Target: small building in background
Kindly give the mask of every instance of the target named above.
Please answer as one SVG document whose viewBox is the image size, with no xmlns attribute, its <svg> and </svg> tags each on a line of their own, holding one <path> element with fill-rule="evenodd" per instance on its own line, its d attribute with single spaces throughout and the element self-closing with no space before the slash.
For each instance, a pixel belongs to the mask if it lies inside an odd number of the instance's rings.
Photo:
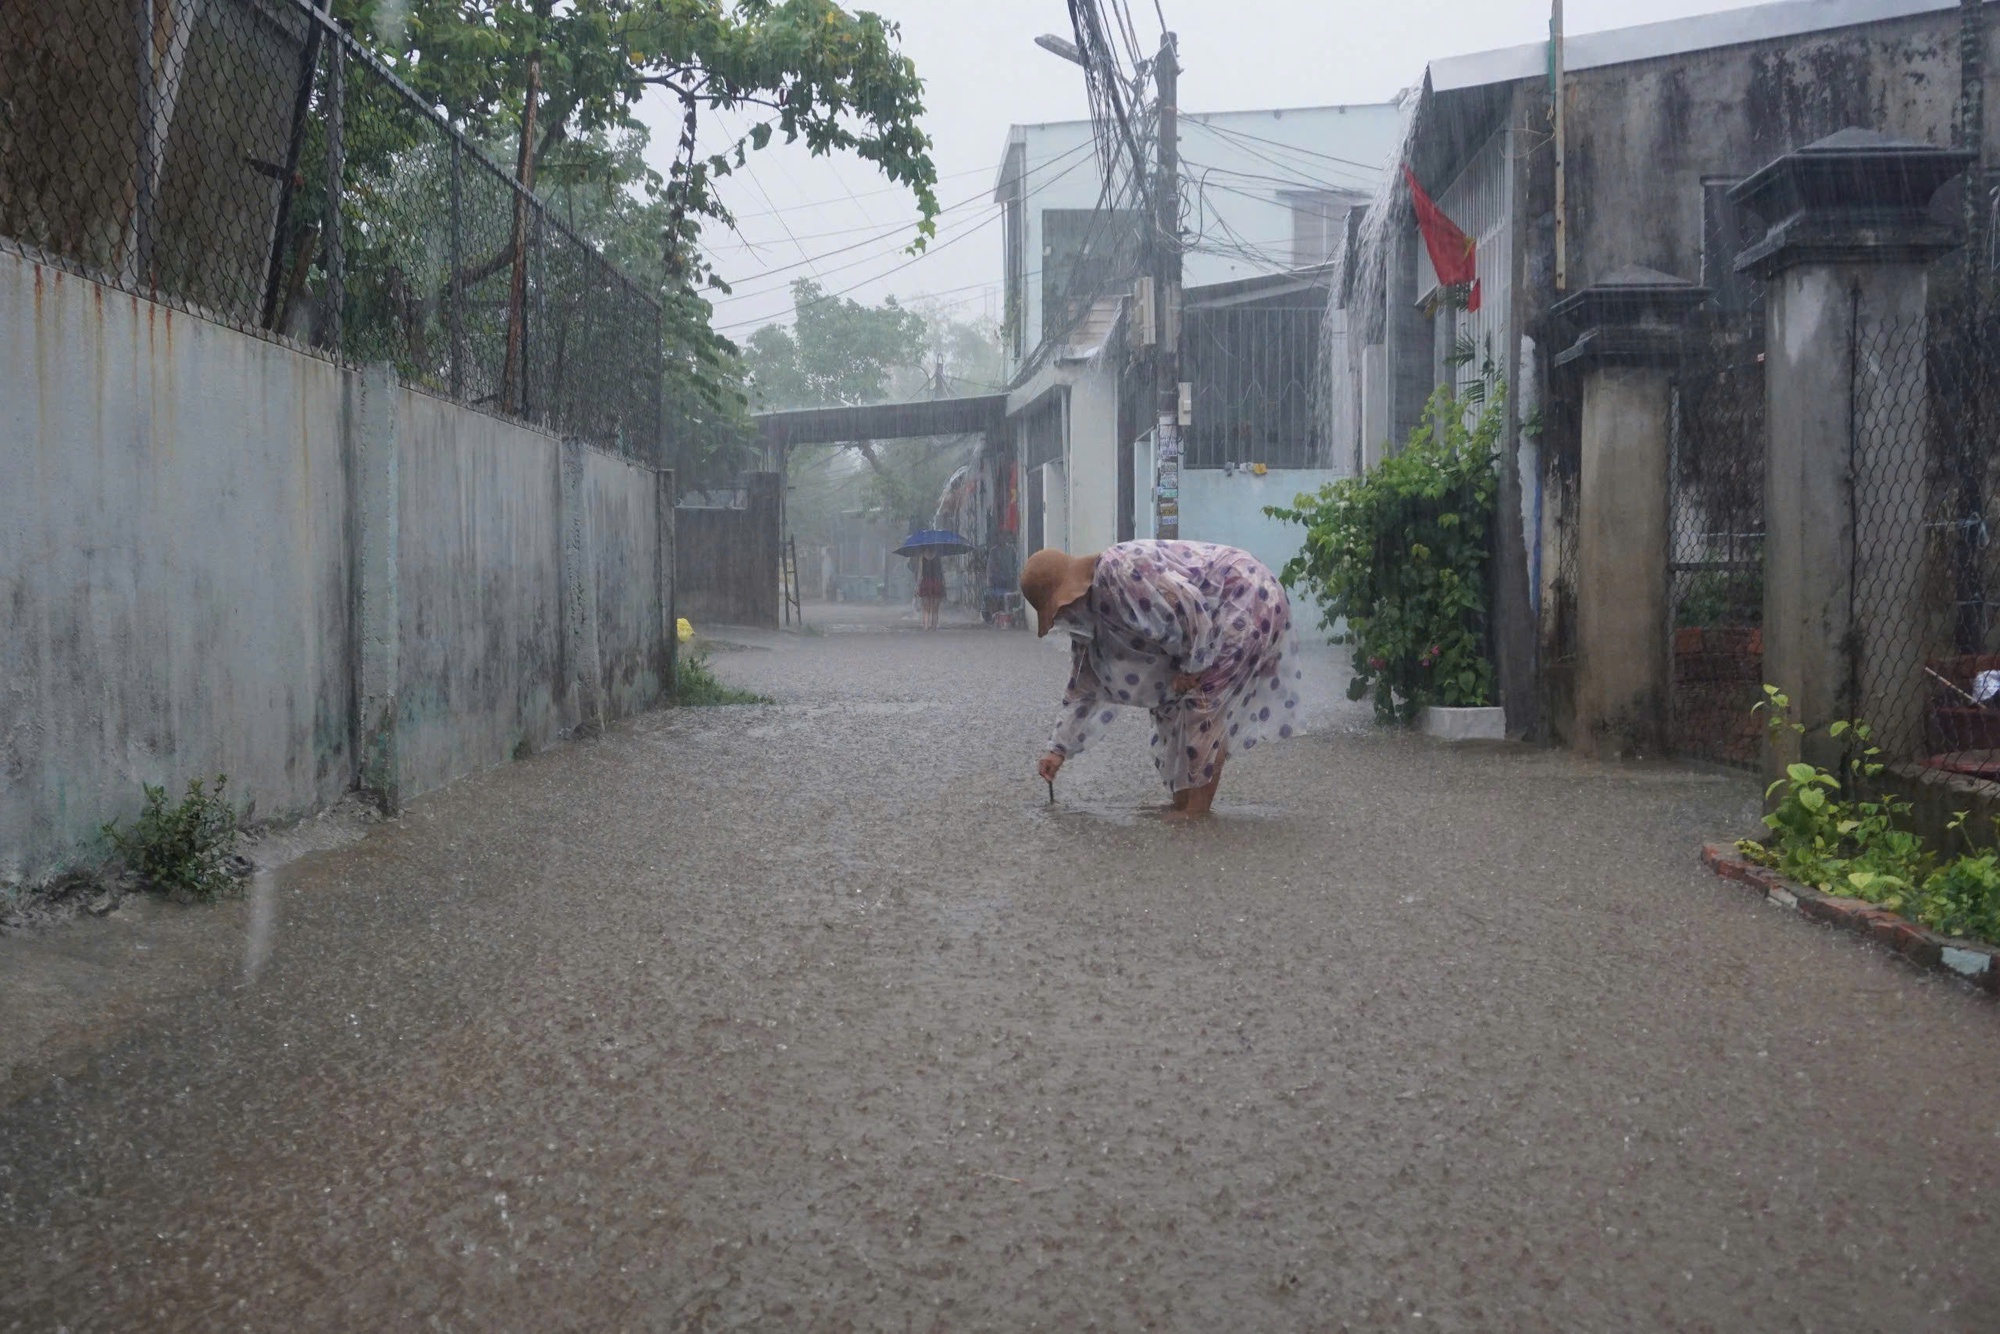
<svg viewBox="0 0 2000 1334">
<path fill-rule="evenodd" d="M 1179 142 L 1183 181 L 1183 378 L 1191 385 L 1185 477 L 1164 491 L 1156 486 L 1152 439 L 1158 404 L 1150 356 L 1159 322 L 1146 262 L 1151 227 L 1125 153 L 1107 168 L 1089 121 L 1020 125 L 1012 129 L 994 193 L 1004 220 L 1004 343 L 1010 376 L 1006 426 L 981 453 L 990 494 L 1015 513 L 1011 535 L 1024 553 L 1049 545 L 1082 553 L 1152 532 L 1163 503 L 1178 520 L 1181 537 L 1240 545 L 1279 566 L 1298 544 L 1261 511 L 1341 472 L 1333 449 L 1327 308 L 1334 265 L 1350 231 L 1349 214 L 1367 200 L 1401 135 L 1402 112 L 1395 103 L 1180 115 Z"/>
</svg>

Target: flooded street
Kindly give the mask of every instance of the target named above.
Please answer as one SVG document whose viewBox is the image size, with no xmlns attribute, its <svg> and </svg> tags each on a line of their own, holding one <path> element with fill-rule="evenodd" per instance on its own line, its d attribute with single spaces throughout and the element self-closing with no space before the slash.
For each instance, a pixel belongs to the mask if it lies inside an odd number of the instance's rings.
<svg viewBox="0 0 2000 1334">
<path fill-rule="evenodd" d="M 1314 658 L 1315 731 L 1231 766 L 1211 825 L 1165 826 L 1140 714 L 1062 772 L 1053 809 L 1032 770 L 1066 673 L 1066 656 L 1026 635 L 855 626 L 751 636 L 713 659 L 719 675 L 777 705 L 661 712 L 441 790 L 353 847 L 312 853 L 279 873 L 263 969 L 248 985 L 234 961 L 99 1044 L 87 1065 L 18 1085 L 0 1120 L 0 1330 L 435 1329 L 1991 1329 L 2000 1299 L 2000 1028 L 1991 1006 L 1862 944 L 1768 909 L 1698 866 L 1700 841 L 1748 831 L 1757 793 L 1747 779 L 1508 747 L 1454 749 L 1377 730 L 1342 695 L 1332 654 Z"/>
</svg>

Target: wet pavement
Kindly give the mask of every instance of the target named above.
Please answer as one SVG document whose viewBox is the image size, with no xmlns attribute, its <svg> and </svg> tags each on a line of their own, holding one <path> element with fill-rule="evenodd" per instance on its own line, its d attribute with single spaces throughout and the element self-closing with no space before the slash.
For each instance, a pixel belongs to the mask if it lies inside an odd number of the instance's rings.
<svg viewBox="0 0 2000 1334">
<path fill-rule="evenodd" d="M 1427 1329 L 1985 1330 L 2000 1327 L 2000 1013 L 1956 984 L 1767 908 L 1698 868 L 1698 842 L 1747 827 L 1756 793 L 1744 779 L 1498 746 L 1457 750 L 1372 730 L 1319 660 L 1315 733 L 1232 765 L 1211 825 L 1163 825 L 1139 717 L 1063 772 L 1054 809 L 1031 771 L 1067 668 L 1063 654 L 1020 633 L 899 631 L 895 617 L 821 609 L 821 634 L 735 635 L 717 671 L 778 705 L 659 713 L 435 793 L 355 846 L 307 855 L 276 876 L 265 963 L 251 982 L 234 962 L 99 1041 L 88 1060 L 15 1086 L 0 1122 L 0 1329 Z M 219 931 L 261 918 L 220 909 Z"/>
</svg>

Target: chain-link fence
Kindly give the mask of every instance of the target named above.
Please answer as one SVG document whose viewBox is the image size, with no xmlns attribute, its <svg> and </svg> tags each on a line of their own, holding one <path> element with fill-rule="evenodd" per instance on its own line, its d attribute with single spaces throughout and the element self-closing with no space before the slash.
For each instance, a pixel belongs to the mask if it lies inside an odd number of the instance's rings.
<svg viewBox="0 0 2000 1334">
<path fill-rule="evenodd" d="M 662 440 L 660 308 L 322 12 L 297 0 L 28 0 L 0 5 L 0 237 L 34 255 L 143 296 L 237 327 L 279 333 L 346 362 L 391 361 L 409 383 L 645 459 L 654 459 Z"/>
<path fill-rule="evenodd" d="M 2000 330 L 1946 317 L 1935 321 L 1856 324 L 1852 340 L 1853 398 L 1848 516 L 1828 516 L 1852 531 L 1852 597 L 1846 634 L 1851 714 L 1869 721 L 1885 754 L 1984 777 L 2000 777 L 2000 676 L 2000 646 L 1994 613 L 2000 606 L 2000 551 L 1991 539 L 2000 482 Z"/>
<path fill-rule="evenodd" d="M 1667 718 L 1667 743 L 1677 755 L 1743 767 L 1757 765 L 1761 740 L 1760 721 L 1751 709 L 1761 697 L 1762 661 L 1765 434 L 1765 392 L 1761 340 L 1755 333 L 1721 332 L 1693 341 L 1676 372 L 1671 398 L 1668 557 L 1671 664 Z"/>
</svg>

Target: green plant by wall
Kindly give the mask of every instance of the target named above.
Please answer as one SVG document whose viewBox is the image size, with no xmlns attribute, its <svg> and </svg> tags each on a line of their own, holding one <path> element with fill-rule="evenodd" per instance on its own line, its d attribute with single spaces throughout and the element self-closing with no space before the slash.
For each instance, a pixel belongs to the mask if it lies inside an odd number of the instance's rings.
<svg viewBox="0 0 2000 1334">
<path fill-rule="evenodd" d="M 774 702 L 765 696 L 727 686 L 716 677 L 708 664 L 706 653 L 699 650 L 687 650 L 681 654 L 676 665 L 672 704 L 681 707 L 702 707 L 749 704 L 766 704 Z"/>
<path fill-rule="evenodd" d="M 1912 811 L 1911 803 L 1889 794 L 1872 800 L 1848 794 L 1872 786 L 1884 769 L 1866 722 L 1836 722 L 1828 727 L 1828 735 L 1847 744 L 1846 784 L 1834 774 L 1806 763 L 1794 763 L 1766 790 L 1773 807 L 1763 820 L 1771 834 L 1763 841 L 1744 840 L 1737 848 L 1748 859 L 1822 891 L 1872 902 L 1947 934 L 2000 943 L 2000 851 L 1973 848 L 1945 861 L 1920 835 L 1904 827 Z M 1788 696 L 1768 684 L 1757 707 L 1774 733 L 1806 731 L 1790 719 Z M 1967 814 L 1959 812 L 1950 829 L 1963 835 Z"/>
<path fill-rule="evenodd" d="M 190 779 L 184 799 L 169 805 L 165 786 L 144 785 L 145 805 L 129 831 L 121 830 L 115 820 L 103 826 L 103 831 L 129 869 L 138 875 L 149 889 L 178 897 L 207 900 L 231 888 L 236 881 L 233 857 L 237 836 L 237 815 L 225 798 L 226 776 L 218 775 L 210 791 L 200 779 Z"/>
<path fill-rule="evenodd" d="M 1267 507 L 1267 515 L 1306 527 L 1305 547 L 1280 573 L 1287 587 L 1303 587 L 1321 606 L 1320 624 L 1334 640 L 1354 645 L 1354 674 L 1348 696 L 1357 700 L 1371 695 L 1378 718 L 1408 722 L 1426 705 L 1477 706 L 1492 703 L 1494 678 L 1488 642 L 1490 543 L 1497 491 L 1495 452 L 1504 423 L 1503 392 L 1495 380 L 1470 402 L 1440 387 L 1402 451 L 1357 478 L 1342 479 L 1296 499 L 1292 508 Z"/>
</svg>

